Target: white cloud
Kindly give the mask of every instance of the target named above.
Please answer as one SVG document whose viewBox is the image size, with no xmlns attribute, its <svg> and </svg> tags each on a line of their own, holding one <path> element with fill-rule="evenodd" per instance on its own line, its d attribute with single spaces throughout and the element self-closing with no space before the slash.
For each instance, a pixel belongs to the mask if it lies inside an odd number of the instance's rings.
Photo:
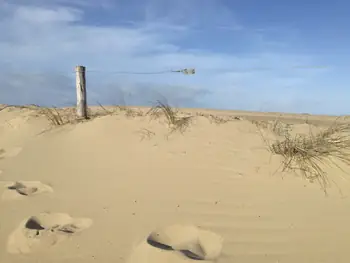
<svg viewBox="0 0 350 263">
<path fill-rule="evenodd" d="M 42 24 L 47 23 L 68 22 L 72 22 L 76 21 L 80 19 L 80 12 L 76 10 L 72 9 L 62 8 L 58 8 L 52 9 L 36 7 L 26 7 L 20 6 L 15 11 L 14 16 L 19 23 L 27 23 Z"/>
<path fill-rule="evenodd" d="M 259 36 L 239 24 L 234 14 L 227 8 L 215 1 L 204 0 L 186 1 L 180 0 L 176 2 L 155 0 L 143 1 L 130 1 L 126 10 L 125 1 L 67 1 L 63 0 L 47 1 L 34 0 L 29 6 L 25 1 L 14 1 L 5 5 L 0 14 L 0 31 L 4 32 L 0 37 L 0 79 L 3 84 L 0 88 L 1 103 L 31 103 L 55 105 L 74 102 L 74 65 L 86 65 L 88 70 L 88 95 L 91 102 L 112 103 L 120 102 L 122 93 L 128 103 L 147 103 L 161 94 L 166 95 L 170 101 L 180 106 L 197 106 L 209 107 L 297 111 L 301 108 L 296 106 L 303 89 L 317 78 L 322 82 L 321 74 L 325 75 L 328 71 L 310 70 L 290 70 L 291 66 L 313 64 L 314 58 L 293 53 L 279 52 L 265 48 L 265 43 Z M 192 48 L 202 41 L 210 41 L 213 46 L 215 41 L 205 34 L 207 29 L 209 33 L 215 29 L 234 38 L 247 33 L 252 41 L 257 41 L 258 50 L 247 55 L 230 52 L 222 52 L 214 47 L 210 49 Z M 154 75 L 124 75 L 112 74 L 116 71 L 149 72 L 183 68 L 195 67 L 198 75 L 188 76 L 176 74 Z M 97 26 L 93 23 L 104 19 L 102 11 L 95 20 L 90 17 L 92 10 L 98 7 L 109 7 L 108 15 L 115 12 L 115 17 Z M 123 12 L 128 12 L 128 24 L 117 19 Z M 192 42 L 187 44 L 190 35 Z M 315 110 L 310 106 L 309 111 Z"/>
</svg>

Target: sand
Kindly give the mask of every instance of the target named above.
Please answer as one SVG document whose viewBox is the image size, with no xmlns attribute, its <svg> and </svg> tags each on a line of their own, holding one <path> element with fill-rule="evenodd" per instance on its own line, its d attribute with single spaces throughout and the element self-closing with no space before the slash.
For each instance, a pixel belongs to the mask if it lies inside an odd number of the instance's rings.
<svg viewBox="0 0 350 263">
<path fill-rule="evenodd" d="M 280 172 L 281 157 L 271 155 L 262 139 L 262 134 L 270 138 L 275 136 L 267 129 L 258 128 L 257 123 L 278 117 L 291 124 L 289 128 L 296 132 L 308 132 L 309 123 L 317 124 L 319 129 L 333 121 L 335 117 L 288 114 L 218 111 L 186 109 L 189 114 L 200 112 L 230 119 L 225 123 L 216 124 L 212 117 L 197 116 L 191 125 L 183 134 L 175 132 L 168 136 L 168 127 L 160 120 L 152 120 L 144 116 L 125 116 L 125 111 L 77 123 L 73 123 L 51 128 L 49 120 L 34 109 L 10 107 L 0 111 L 0 200 L 0 263 L 35 263 L 39 262 L 66 263 L 92 262 L 161 263 L 198 262 L 195 257 L 203 262 L 238 263 L 346 263 L 350 261 L 349 247 L 350 241 L 350 176 L 333 167 L 326 168 L 329 176 L 339 187 L 331 186 L 326 197 L 319 184 L 309 182 L 291 172 Z M 349 121 L 344 116 L 341 121 Z"/>
</svg>

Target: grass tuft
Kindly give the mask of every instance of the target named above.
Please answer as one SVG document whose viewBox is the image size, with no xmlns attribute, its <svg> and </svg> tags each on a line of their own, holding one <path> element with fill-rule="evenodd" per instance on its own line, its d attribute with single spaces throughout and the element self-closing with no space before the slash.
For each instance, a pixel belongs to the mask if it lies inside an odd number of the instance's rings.
<svg viewBox="0 0 350 263">
<path fill-rule="evenodd" d="M 45 108 L 42 113 L 44 114 L 54 127 L 55 126 L 60 126 L 64 124 L 65 124 L 62 117 L 59 112 L 56 108 Z"/>
<path fill-rule="evenodd" d="M 179 111 L 176 109 L 171 107 L 168 103 L 164 103 L 158 100 L 154 106 L 147 112 L 147 115 L 149 115 L 153 118 L 158 118 L 162 115 L 166 117 L 166 120 L 171 133 L 175 131 L 178 131 L 182 133 L 190 126 L 193 116 L 180 116 Z"/>
<path fill-rule="evenodd" d="M 288 136 L 290 131 L 291 131 L 291 126 L 292 125 L 281 122 L 277 117 L 276 119 L 272 121 L 254 120 L 251 122 L 254 124 L 259 128 L 261 128 L 266 129 L 270 131 L 274 134 L 278 136 Z"/>
<path fill-rule="evenodd" d="M 308 134 L 298 134 L 293 137 L 288 133 L 284 133 L 284 140 L 278 140 L 269 146 L 270 151 L 274 154 L 281 155 L 283 158 L 283 171 L 290 170 L 294 171 L 299 170 L 303 176 L 303 177 L 312 182 L 315 181 L 319 182 L 322 188 L 326 192 L 329 185 L 330 185 L 330 181 L 326 172 L 322 169 L 322 165 L 333 165 L 342 170 L 340 166 L 334 160 L 338 160 L 345 164 L 350 165 L 350 124 L 335 124 L 330 127 L 322 131 L 315 135 L 311 132 Z"/>
<path fill-rule="evenodd" d="M 143 112 L 140 110 L 134 109 L 130 107 L 118 105 L 116 107 L 120 112 L 124 112 L 126 117 L 131 118 L 137 117 L 141 117 L 143 116 Z"/>
<path fill-rule="evenodd" d="M 219 125 L 234 121 L 239 120 L 243 120 L 243 118 L 242 117 L 234 116 L 220 116 L 211 114 L 207 114 L 199 112 L 195 115 L 207 118 L 210 122 L 211 123 L 213 123 Z"/>
<path fill-rule="evenodd" d="M 142 141 L 146 139 L 150 140 L 152 137 L 156 135 L 155 132 L 152 131 L 148 129 L 144 128 L 140 130 L 139 129 L 139 133 L 141 137 L 140 140 Z"/>
</svg>

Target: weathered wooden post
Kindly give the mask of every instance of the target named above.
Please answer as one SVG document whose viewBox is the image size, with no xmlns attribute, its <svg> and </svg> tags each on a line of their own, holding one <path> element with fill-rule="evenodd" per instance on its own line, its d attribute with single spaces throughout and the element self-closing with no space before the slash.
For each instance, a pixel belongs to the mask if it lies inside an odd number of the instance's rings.
<svg viewBox="0 0 350 263">
<path fill-rule="evenodd" d="M 76 66 L 76 86 L 77 100 L 77 104 L 76 113 L 78 118 L 82 118 L 87 119 L 87 101 L 86 86 L 85 69 L 87 69 L 83 66 Z"/>
</svg>

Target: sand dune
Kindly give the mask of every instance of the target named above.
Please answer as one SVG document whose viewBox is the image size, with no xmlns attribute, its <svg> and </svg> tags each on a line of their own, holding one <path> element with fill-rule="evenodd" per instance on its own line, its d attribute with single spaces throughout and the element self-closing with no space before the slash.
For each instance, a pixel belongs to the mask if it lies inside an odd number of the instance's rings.
<svg viewBox="0 0 350 263">
<path fill-rule="evenodd" d="M 350 242 L 350 189 L 348 167 L 339 163 L 345 172 L 333 165 L 323 167 L 331 181 L 326 197 L 317 181 L 311 183 L 292 172 L 281 172 L 281 156 L 271 154 L 265 142 L 284 137 L 271 131 L 271 125 L 281 133 L 287 128 L 291 134 L 309 133 L 310 125 L 316 131 L 333 122 L 336 117 L 320 116 L 291 115 L 199 110 L 189 109 L 185 111 L 195 116 L 183 134 L 177 131 L 170 133 L 163 118 L 151 119 L 143 114 L 148 109 L 110 111 L 88 121 L 76 123 L 69 120 L 70 109 L 62 110 L 63 121 L 68 124 L 53 127 L 46 115 L 34 108 L 18 108 L 10 107 L 0 111 L 0 175 L 0 263 L 41 262 L 66 263 L 95 262 L 160 263 L 201 262 L 280 263 L 347 263 L 350 259 L 348 249 Z M 275 120 L 277 115 L 286 124 L 281 127 L 269 122 Z M 342 117 L 341 121 L 346 123 L 348 118 Z"/>
</svg>

